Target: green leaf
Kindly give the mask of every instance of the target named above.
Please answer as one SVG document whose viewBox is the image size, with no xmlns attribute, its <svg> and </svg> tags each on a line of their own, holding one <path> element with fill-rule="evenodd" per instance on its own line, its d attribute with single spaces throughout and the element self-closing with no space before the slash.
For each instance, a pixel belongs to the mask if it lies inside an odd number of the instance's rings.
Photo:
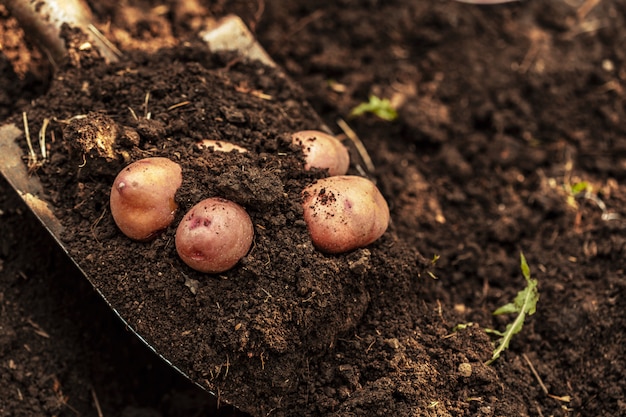
<svg viewBox="0 0 626 417">
<path fill-rule="evenodd" d="M 505 305 L 500 307 L 493 312 L 492 315 L 512 314 L 515 313 L 519 312 L 519 310 L 515 303 L 509 303 Z"/>
<path fill-rule="evenodd" d="M 500 337 L 502 337 L 506 334 L 502 332 L 494 329 L 485 328 L 484 331 L 489 334 L 494 334 Z"/>
<path fill-rule="evenodd" d="M 576 195 L 580 193 L 589 189 L 590 185 L 587 181 L 581 181 L 571 185 L 571 191 L 573 195 Z"/>
<path fill-rule="evenodd" d="M 387 99 L 382 99 L 372 94 L 369 98 L 369 102 L 360 104 L 351 110 L 349 117 L 357 117 L 367 113 L 371 113 L 384 120 L 391 121 L 397 119 L 398 115 L 396 110 L 392 107 L 391 102 Z"/>
<path fill-rule="evenodd" d="M 463 330 L 469 327 L 471 327 L 475 324 L 472 322 L 469 322 L 465 323 L 461 323 L 456 325 L 452 330 L 452 332 L 456 332 L 460 330 Z"/>
<path fill-rule="evenodd" d="M 523 277 L 528 281 L 531 279 L 531 275 L 529 266 L 523 253 L 520 253 L 520 266 L 522 273 Z"/>
<path fill-rule="evenodd" d="M 523 253 L 520 253 L 520 265 L 522 273 L 527 283 L 526 288 L 518 292 L 513 302 L 505 305 L 499 308 L 493 312 L 493 315 L 519 313 L 514 321 L 508 324 L 505 331 L 501 334 L 501 338 L 498 340 L 497 345 L 490 360 L 485 363 L 489 365 L 499 358 L 500 354 L 509 347 L 510 342 L 513 336 L 521 331 L 527 314 L 532 316 L 536 311 L 536 305 L 539 299 L 539 296 L 537 287 L 538 283 L 536 279 L 532 279 L 529 267 Z"/>
</svg>

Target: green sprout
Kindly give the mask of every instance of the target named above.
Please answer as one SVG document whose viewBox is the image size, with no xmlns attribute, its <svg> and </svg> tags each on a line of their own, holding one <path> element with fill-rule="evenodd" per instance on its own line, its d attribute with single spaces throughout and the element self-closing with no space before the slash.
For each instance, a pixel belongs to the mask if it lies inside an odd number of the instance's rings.
<svg viewBox="0 0 626 417">
<path fill-rule="evenodd" d="M 570 186 L 570 190 L 572 194 L 576 195 L 584 191 L 588 191 L 592 190 L 590 184 L 586 181 L 580 181 Z"/>
<path fill-rule="evenodd" d="M 437 262 L 440 258 L 440 255 L 436 254 L 434 254 L 433 257 L 430 262 L 431 267 L 435 267 Z M 433 272 L 429 270 L 427 273 L 432 279 L 439 279 Z"/>
<path fill-rule="evenodd" d="M 466 323 L 460 323 L 455 326 L 454 327 L 452 330 L 453 333 L 459 331 L 459 330 L 463 330 L 468 328 L 474 326 L 474 323 L 472 322 L 468 322 Z"/>
<path fill-rule="evenodd" d="M 564 187 L 566 191 L 567 195 L 567 204 L 576 209 L 579 207 L 576 201 L 576 198 L 584 193 L 591 193 L 593 187 L 586 181 L 580 181 L 573 184 L 565 184 Z"/>
<path fill-rule="evenodd" d="M 504 332 L 491 329 L 484 329 L 489 333 L 495 334 L 500 337 L 492 356 L 485 364 L 489 365 L 499 358 L 500 354 L 509 347 L 510 342 L 513 336 L 521 331 L 527 314 L 532 316 L 536 310 L 536 305 L 539 299 L 539 295 L 537 287 L 538 283 L 536 279 L 532 279 L 529 267 L 523 253 L 520 253 L 520 264 L 522 273 L 527 283 L 526 288 L 520 291 L 512 302 L 505 305 L 495 310 L 492 315 L 513 314 L 517 313 L 517 316 L 513 322 L 508 324 Z"/>
<path fill-rule="evenodd" d="M 363 102 L 352 109 L 349 116 L 352 117 L 357 117 L 367 113 L 371 113 L 384 120 L 389 121 L 393 121 L 398 118 L 398 114 L 391 104 L 390 100 L 386 99 L 381 99 L 374 95 L 370 95 L 369 102 Z"/>
</svg>

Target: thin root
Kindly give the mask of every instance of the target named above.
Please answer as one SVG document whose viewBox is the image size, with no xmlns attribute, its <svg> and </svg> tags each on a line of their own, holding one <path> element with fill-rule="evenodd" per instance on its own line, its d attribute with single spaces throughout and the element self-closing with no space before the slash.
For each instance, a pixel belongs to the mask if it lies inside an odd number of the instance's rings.
<svg viewBox="0 0 626 417">
<path fill-rule="evenodd" d="M 50 118 L 44 118 L 42 126 L 39 132 L 39 140 L 40 152 L 44 161 L 47 160 L 46 136 L 46 134 L 47 128 L 50 122 Z"/>
<path fill-rule="evenodd" d="M 41 130 L 39 136 L 39 142 L 43 159 L 39 160 L 34 150 L 31 138 L 27 114 L 24 112 L 22 112 L 25 138 L 27 143 L 28 151 L 27 166 L 29 174 L 33 174 L 35 172 L 43 165 L 46 160 L 45 139 L 46 138 L 42 139 L 41 134 L 42 136 Z M 45 119 L 43 128 L 45 136 L 45 129 L 47 125 L 47 119 Z"/>
<path fill-rule="evenodd" d="M 338 119 L 336 123 L 341 128 L 344 133 L 353 143 L 363 162 L 368 173 L 372 174 L 375 170 L 375 167 L 371 158 L 364 145 L 360 139 L 357 135 L 343 119 Z"/>
<path fill-rule="evenodd" d="M 524 359 L 527 363 L 531 371 L 535 377 L 539 384 L 544 394 L 549 395 L 549 392 L 547 388 L 543 382 L 541 378 L 534 367 L 532 363 L 526 354 L 522 354 L 522 355 Z"/>
<path fill-rule="evenodd" d="M 91 392 L 94 403 L 97 413 L 98 417 L 104 417 L 99 401 L 94 388 L 92 386 L 91 391 Z"/>
<path fill-rule="evenodd" d="M 148 109 L 149 107 L 150 92 L 148 91 L 145 96 L 144 103 L 144 116 L 146 120 L 149 120 L 151 117 L 151 111 L 150 113 Z"/>
</svg>

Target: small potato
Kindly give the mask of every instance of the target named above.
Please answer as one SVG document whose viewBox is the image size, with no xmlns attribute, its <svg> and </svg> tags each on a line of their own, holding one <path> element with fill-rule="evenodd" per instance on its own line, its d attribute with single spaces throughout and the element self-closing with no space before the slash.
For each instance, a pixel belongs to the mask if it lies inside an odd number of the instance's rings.
<svg viewBox="0 0 626 417">
<path fill-rule="evenodd" d="M 204 139 L 196 144 L 203 149 L 213 148 L 214 151 L 229 152 L 235 150 L 241 153 L 246 153 L 247 149 L 235 144 L 228 142 L 208 139 Z"/>
<path fill-rule="evenodd" d="M 166 158 L 158 157 L 153 157 L 139 160 L 125 167 L 117 176 L 113 184 L 110 196 L 110 206 L 112 215 L 116 224 L 125 235 L 132 239 L 140 241 L 146 241 L 156 237 L 158 233 L 169 226 L 173 220 L 178 206 L 175 200 L 175 195 L 182 182 L 182 170 L 178 164 Z"/>
<path fill-rule="evenodd" d="M 232 268 L 250 249 L 254 234 L 253 224 L 249 216 L 243 208 L 232 201 L 221 198 L 208 198 L 197 204 L 189 210 L 177 228 L 175 243 L 177 251 L 181 259 L 189 266 L 198 271 L 208 273 L 219 273 Z"/>
<path fill-rule="evenodd" d="M 347 173 L 350 163 L 350 159 L 348 151 L 344 145 L 336 138 L 320 131 L 309 130 L 307 131 L 302 131 L 292 134 L 292 142 L 301 146 L 305 157 L 305 169 L 310 170 L 311 168 L 328 169 L 329 175 L 332 176 L 343 175 Z"/>
<path fill-rule="evenodd" d="M 390 216 L 388 206 L 384 198 L 376 186 L 366 178 L 355 176 L 335 176 L 319 180 L 303 190 L 303 203 L 304 217 L 312 242 L 317 249 L 323 252 L 334 254 L 346 252 L 369 245 L 382 236 L 388 227 Z"/>
</svg>

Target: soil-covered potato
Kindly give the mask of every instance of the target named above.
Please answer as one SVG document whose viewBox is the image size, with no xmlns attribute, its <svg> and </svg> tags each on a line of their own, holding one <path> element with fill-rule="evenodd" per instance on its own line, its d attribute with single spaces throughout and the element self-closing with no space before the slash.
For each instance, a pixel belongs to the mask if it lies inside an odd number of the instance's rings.
<svg viewBox="0 0 626 417">
<path fill-rule="evenodd" d="M 209 273 L 219 273 L 231 269 L 249 250 L 252 244 L 254 233 L 252 221 L 244 209 L 236 203 L 225 199 L 212 197 L 201 201 L 187 212 L 177 228 L 175 243 L 178 254 L 186 264 L 197 271 Z"/>
<path fill-rule="evenodd" d="M 111 189 L 110 198 L 111 213 L 117 225 L 124 234 L 130 238 L 140 241 L 145 241 L 155 238 L 157 234 L 170 225 L 174 219 L 178 205 L 175 200 L 175 195 L 182 182 L 182 171 L 180 165 L 167 158 L 159 157 L 152 157 L 136 161 L 124 168 L 117 176 Z"/>
<path fill-rule="evenodd" d="M 320 131 L 306 130 L 293 133 L 291 136 L 293 143 L 301 147 L 305 157 L 305 169 L 310 169 L 315 168 L 324 170 L 328 170 L 329 176 L 343 175 L 347 173 L 350 165 L 350 157 L 347 148 L 335 137 Z"/>
<path fill-rule="evenodd" d="M 304 219 L 314 245 L 323 252 L 338 254 L 367 246 L 380 238 L 387 229 L 390 218 L 389 208 L 384 198 L 376 186 L 368 179 L 356 176 L 334 176 L 321 179 L 303 190 L 303 203 Z"/>
</svg>

